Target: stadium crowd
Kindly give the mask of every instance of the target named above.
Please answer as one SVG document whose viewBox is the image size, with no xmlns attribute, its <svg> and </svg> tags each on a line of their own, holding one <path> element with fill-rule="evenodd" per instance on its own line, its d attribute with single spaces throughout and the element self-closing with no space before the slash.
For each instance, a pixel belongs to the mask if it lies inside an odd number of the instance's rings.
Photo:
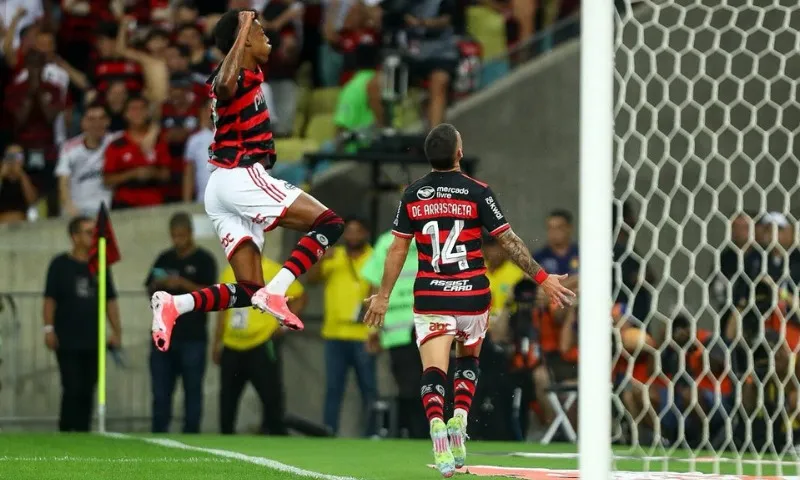
<svg viewBox="0 0 800 480">
<path fill-rule="evenodd" d="M 385 0 L 332 0 L 319 3 L 287 0 L 4 0 L 0 5 L 0 93 L 4 112 L 0 126 L 0 148 L 4 152 L 0 180 L 0 223 L 50 216 L 94 213 L 102 200 L 116 208 L 140 207 L 173 202 L 201 200 L 207 175 L 206 163 L 211 134 L 207 80 L 222 58 L 213 45 L 209 37 L 222 12 L 229 8 L 254 8 L 273 46 L 263 89 L 268 101 L 281 162 L 273 174 L 296 180 L 301 155 L 309 150 L 334 149 L 355 132 L 381 127 L 414 125 L 422 118 L 433 125 L 442 121 L 447 103 L 480 87 L 481 58 L 503 58 L 512 46 L 529 42 L 537 30 L 577 11 L 578 1 L 494 0 Z M 412 108 L 405 114 L 386 115 L 378 71 L 386 49 L 401 49 L 414 86 L 427 91 L 425 112 Z"/>
</svg>

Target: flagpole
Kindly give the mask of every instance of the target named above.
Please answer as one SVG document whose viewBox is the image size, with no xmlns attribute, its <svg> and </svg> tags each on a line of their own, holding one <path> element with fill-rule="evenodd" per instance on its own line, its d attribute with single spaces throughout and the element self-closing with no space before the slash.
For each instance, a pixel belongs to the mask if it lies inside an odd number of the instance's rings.
<svg viewBox="0 0 800 480">
<path fill-rule="evenodd" d="M 97 390 L 98 432 L 101 433 L 106 433 L 106 325 L 107 311 L 106 278 L 107 274 L 106 257 L 106 232 L 102 232 L 98 240 L 98 340 L 98 367 Z"/>
</svg>

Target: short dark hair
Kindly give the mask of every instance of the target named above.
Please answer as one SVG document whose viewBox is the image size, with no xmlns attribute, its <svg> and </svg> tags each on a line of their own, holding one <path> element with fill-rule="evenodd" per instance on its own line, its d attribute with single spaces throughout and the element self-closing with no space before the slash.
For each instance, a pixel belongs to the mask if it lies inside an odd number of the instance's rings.
<svg viewBox="0 0 800 480">
<path fill-rule="evenodd" d="M 69 221 L 68 226 L 68 234 L 71 236 L 78 234 L 83 223 L 93 221 L 88 216 L 80 215 L 75 217 L 74 217 Z"/>
<path fill-rule="evenodd" d="M 366 230 L 369 230 L 370 228 L 369 222 L 365 218 L 355 215 L 351 215 L 344 218 L 344 223 L 347 224 L 353 222 L 358 224 Z"/>
<path fill-rule="evenodd" d="M 562 218 L 567 224 L 572 225 L 573 221 L 573 217 L 571 213 L 567 210 L 563 209 L 556 209 L 549 212 L 548 218 Z"/>
<path fill-rule="evenodd" d="M 176 34 L 179 34 L 188 29 L 193 30 L 202 38 L 204 38 L 204 34 L 202 29 L 196 24 L 190 23 L 183 23 L 176 28 L 175 31 Z M 238 16 L 237 18 L 237 26 L 238 24 Z"/>
<path fill-rule="evenodd" d="M 257 11 L 250 9 L 234 9 L 226 12 L 219 20 L 213 30 L 213 36 L 215 45 L 223 54 L 227 55 L 232 48 L 238 34 L 239 28 L 239 13 L 246 11 L 251 11 L 257 15 Z"/>
<path fill-rule="evenodd" d="M 118 23 L 112 22 L 102 22 L 96 26 L 95 33 L 97 37 L 102 37 L 110 39 L 116 39 L 119 29 Z"/>
<path fill-rule="evenodd" d="M 102 109 L 108 115 L 108 111 L 106 106 L 105 103 L 98 99 L 95 99 L 87 105 L 85 106 L 83 114 L 86 115 L 90 110 L 97 109 Z"/>
<path fill-rule="evenodd" d="M 451 124 L 444 123 L 438 125 L 432 129 L 425 139 L 424 148 L 425 155 L 434 170 L 448 170 L 454 167 L 455 161 L 455 157 L 458 146 L 458 130 Z"/>
<path fill-rule="evenodd" d="M 690 321 L 685 315 L 679 314 L 672 320 L 671 325 L 671 331 L 675 331 L 679 329 L 690 329 Z"/>
<path fill-rule="evenodd" d="M 147 98 L 146 98 L 140 94 L 133 94 L 128 97 L 128 98 L 125 103 L 125 110 L 128 110 L 127 109 L 131 103 L 139 101 L 139 102 L 143 102 L 146 106 L 149 106 L 149 102 L 148 102 Z"/>
<path fill-rule="evenodd" d="M 172 216 L 170 220 L 169 225 L 170 230 L 177 228 L 186 228 L 190 231 L 193 231 L 193 223 L 191 217 L 188 213 L 184 212 L 177 212 Z"/>
</svg>

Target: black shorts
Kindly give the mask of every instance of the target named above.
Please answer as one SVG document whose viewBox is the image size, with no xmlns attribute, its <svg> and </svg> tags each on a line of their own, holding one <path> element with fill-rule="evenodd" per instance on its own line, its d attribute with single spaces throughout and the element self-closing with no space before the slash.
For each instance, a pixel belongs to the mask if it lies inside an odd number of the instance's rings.
<svg viewBox="0 0 800 480">
<path fill-rule="evenodd" d="M 408 59 L 409 71 L 409 83 L 412 85 L 419 85 L 428 80 L 433 72 L 441 70 L 449 74 L 452 81 L 458 68 L 459 60 L 455 59 L 451 60 L 433 59 L 416 60 Z"/>
<path fill-rule="evenodd" d="M 559 383 L 571 380 L 576 380 L 578 377 L 578 367 L 576 363 L 569 362 L 563 359 L 560 352 L 546 352 L 544 356 L 545 365 L 549 372 L 554 383 Z"/>
</svg>

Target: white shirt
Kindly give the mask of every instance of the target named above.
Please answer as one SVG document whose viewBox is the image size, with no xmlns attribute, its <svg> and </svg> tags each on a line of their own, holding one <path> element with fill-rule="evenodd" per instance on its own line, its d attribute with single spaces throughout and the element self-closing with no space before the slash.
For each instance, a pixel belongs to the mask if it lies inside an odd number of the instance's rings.
<svg viewBox="0 0 800 480">
<path fill-rule="evenodd" d="M 204 195 L 212 167 L 208 162 L 209 158 L 209 148 L 213 140 L 214 134 L 212 130 L 208 128 L 203 128 L 191 135 L 187 140 L 185 148 L 184 156 L 186 163 L 193 164 L 195 168 L 196 202 L 203 203 Z"/>
<path fill-rule="evenodd" d="M 19 8 L 23 8 L 27 11 L 18 24 L 13 41 L 13 48 L 16 49 L 20 47 L 20 32 L 25 28 L 34 23 L 44 15 L 43 0 L 0 0 L 0 19 L 6 28 L 10 25 L 11 21 Z"/>
<path fill-rule="evenodd" d="M 74 204 L 82 214 L 92 216 L 96 214 L 102 202 L 110 206 L 111 192 L 103 185 L 103 177 L 104 155 L 106 146 L 117 137 L 110 134 L 106 135 L 97 149 L 90 149 L 86 147 L 83 133 L 69 140 L 61 147 L 55 173 L 56 177 L 69 177 L 71 198 Z"/>
</svg>

